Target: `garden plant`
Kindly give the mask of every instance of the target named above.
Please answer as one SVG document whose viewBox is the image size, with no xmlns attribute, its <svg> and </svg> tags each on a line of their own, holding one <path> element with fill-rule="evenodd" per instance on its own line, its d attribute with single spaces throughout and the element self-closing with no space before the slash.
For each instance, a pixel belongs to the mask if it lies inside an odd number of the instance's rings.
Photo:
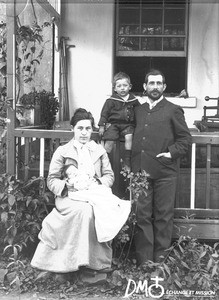
<svg viewBox="0 0 219 300">
<path fill-rule="evenodd" d="M 132 196 L 132 211 L 128 220 L 113 242 L 113 259 L 112 272 L 108 274 L 107 282 L 99 286 L 88 286 L 73 278 L 66 282 L 57 282 L 54 275 L 31 268 L 30 263 L 31 258 L 38 242 L 37 236 L 41 228 L 42 221 L 54 205 L 53 195 L 47 190 L 44 178 L 32 178 L 26 182 L 21 182 L 13 176 L 3 173 L 0 178 L 0 249 L 1 253 L 0 270 L 0 288 L 8 292 L 16 289 L 21 293 L 32 291 L 38 291 L 59 292 L 59 299 L 69 299 L 77 295 L 87 298 L 95 295 L 107 297 L 114 296 L 145 297 L 148 293 L 147 287 L 154 286 L 149 293 L 161 299 L 181 299 L 190 293 L 189 299 L 212 299 L 212 294 L 217 300 L 219 289 L 219 281 L 218 277 L 219 267 L 219 243 L 210 245 L 199 241 L 189 236 L 181 236 L 173 242 L 162 262 L 156 263 L 149 261 L 141 267 L 137 266 L 134 253 L 133 238 L 136 220 L 135 215 L 135 204 L 140 193 L 147 193 L 148 184 L 146 172 L 134 174 L 121 171 L 127 183 Z M 160 291 L 154 284 L 155 277 L 162 278 L 162 287 L 164 292 L 161 296 Z M 197 298 L 196 291 L 210 293 L 205 295 L 200 294 Z"/>
</svg>

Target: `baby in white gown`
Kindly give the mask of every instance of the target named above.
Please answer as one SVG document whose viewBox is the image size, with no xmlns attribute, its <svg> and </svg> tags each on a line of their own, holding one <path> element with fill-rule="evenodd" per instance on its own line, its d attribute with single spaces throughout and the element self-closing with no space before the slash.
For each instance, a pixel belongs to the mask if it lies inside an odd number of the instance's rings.
<svg viewBox="0 0 219 300">
<path fill-rule="evenodd" d="M 94 211 L 95 221 L 95 226 L 97 237 L 99 242 L 104 242 L 112 240 L 118 233 L 127 220 L 131 209 L 131 202 L 128 200 L 122 200 L 113 194 L 110 188 L 102 184 L 98 179 L 99 178 L 92 177 L 83 170 L 80 171 L 77 167 L 77 162 L 73 163 L 75 164 L 66 165 L 63 171 L 63 175 L 66 179 L 69 185 L 73 185 L 74 188 L 68 191 L 68 197 L 75 201 L 82 201 L 89 202 L 92 206 Z"/>
</svg>

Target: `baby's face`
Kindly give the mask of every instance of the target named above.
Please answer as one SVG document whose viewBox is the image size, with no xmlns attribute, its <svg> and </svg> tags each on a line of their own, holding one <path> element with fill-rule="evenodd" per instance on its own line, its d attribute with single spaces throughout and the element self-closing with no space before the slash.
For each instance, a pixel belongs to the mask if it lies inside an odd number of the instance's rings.
<svg viewBox="0 0 219 300">
<path fill-rule="evenodd" d="M 71 178 L 75 176 L 78 172 L 78 170 L 75 166 L 71 165 L 71 167 L 70 165 L 66 171 L 66 174 L 67 178 Z"/>
</svg>

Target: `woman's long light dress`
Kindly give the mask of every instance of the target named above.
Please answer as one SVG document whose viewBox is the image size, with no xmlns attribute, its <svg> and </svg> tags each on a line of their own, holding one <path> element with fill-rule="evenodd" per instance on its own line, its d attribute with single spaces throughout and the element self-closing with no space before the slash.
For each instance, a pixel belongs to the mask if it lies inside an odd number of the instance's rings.
<svg viewBox="0 0 219 300">
<path fill-rule="evenodd" d="M 55 207 L 44 220 L 42 224 L 42 229 L 39 234 L 40 241 L 31 262 L 31 266 L 44 270 L 55 272 L 64 273 L 78 270 L 80 266 L 85 266 L 95 270 L 99 270 L 111 267 L 112 253 L 111 242 L 98 243 L 95 227 L 94 213 L 92 205 L 87 202 L 79 201 L 75 201 L 67 197 L 56 197 L 55 203 Z M 88 169 L 89 164 L 93 170 L 92 164 L 83 159 L 86 158 L 81 154 L 79 149 L 75 150 L 77 143 L 69 142 L 68 148 L 64 146 L 59 147 L 54 154 L 51 163 L 51 170 L 56 170 L 59 175 L 61 171 L 61 167 L 65 163 L 70 163 L 71 157 L 78 160 L 80 165 Z M 106 166 L 110 171 L 111 167 L 108 167 L 107 154 L 103 153 L 101 156 L 105 161 L 101 160 L 102 169 Z M 91 151 L 96 151 L 96 149 L 91 142 Z M 78 152 L 78 158 L 71 153 Z"/>
</svg>

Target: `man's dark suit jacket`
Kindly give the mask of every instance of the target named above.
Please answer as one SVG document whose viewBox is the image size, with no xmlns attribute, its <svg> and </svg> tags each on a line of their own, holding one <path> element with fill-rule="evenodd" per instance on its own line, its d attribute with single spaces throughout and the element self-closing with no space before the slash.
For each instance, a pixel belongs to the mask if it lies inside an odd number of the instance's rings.
<svg viewBox="0 0 219 300">
<path fill-rule="evenodd" d="M 163 98 L 154 108 L 150 109 L 148 104 L 145 103 L 135 108 L 135 114 L 136 126 L 133 140 L 132 151 L 132 169 L 134 173 L 140 170 L 144 170 L 149 173 L 151 178 L 155 179 L 170 176 L 176 176 L 177 168 L 177 159 L 185 155 L 191 143 L 191 136 L 184 117 L 184 112 L 181 107 L 170 102 Z M 163 152 L 170 152 L 172 157 L 173 158 L 166 158 L 164 157 L 156 158 L 156 155 Z"/>
</svg>

